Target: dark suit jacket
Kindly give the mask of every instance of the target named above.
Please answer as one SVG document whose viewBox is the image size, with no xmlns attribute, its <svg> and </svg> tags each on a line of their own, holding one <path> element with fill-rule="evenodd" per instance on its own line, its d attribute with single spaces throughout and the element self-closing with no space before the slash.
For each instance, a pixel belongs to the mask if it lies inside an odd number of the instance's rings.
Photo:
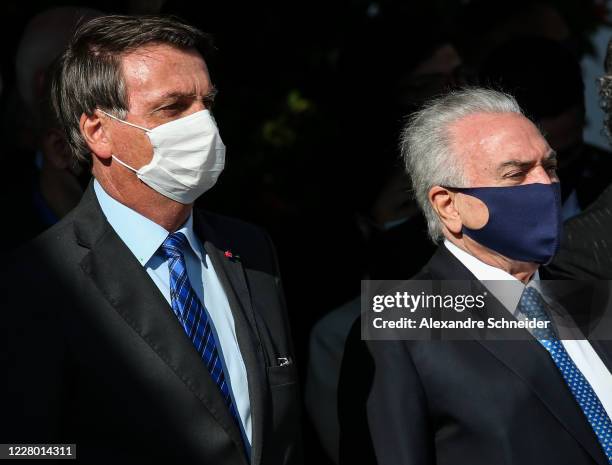
<svg viewBox="0 0 612 465">
<path fill-rule="evenodd" d="M 612 186 L 609 186 L 589 208 L 564 224 L 564 232 L 559 252 L 550 265 L 545 268 L 546 278 L 586 280 L 593 279 L 612 280 Z"/>
<path fill-rule="evenodd" d="M 390 465 L 426 464 L 480 465 L 505 464 L 528 465 L 553 465 L 608 464 L 594 433 L 547 351 L 536 340 L 404 341 L 371 341 L 366 344 L 360 340 L 360 324 L 356 322 L 348 339 L 339 388 L 339 413 L 341 429 L 340 455 L 342 464 L 356 463 Z M 475 280 L 474 275 L 442 245 L 415 280 Z M 610 343 L 592 342 L 610 370 L 612 363 Z"/>
<path fill-rule="evenodd" d="M 208 372 L 161 292 L 105 219 L 91 185 L 80 204 L 66 218 L 17 253 L 15 262 L 6 267 L 10 269 L 9 290 L 4 293 L 11 302 L 1 317 L 6 331 L 3 366 L 7 368 L 3 397 L 2 442 L 76 442 L 80 463 L 248 464 L 239 431 Z M 234 318 L 239 345 L 247 369 L 253 426 L 251 459 L 254 464 L 291 464 L 300 462 L 299 399 L 295 364 L 280 366 L 279 357 L 294 358 L 275 253 L 267 235 L 252 225 L 197 210 L 194 214 L 194 228 L 211 260 L 227 295 Z M 228 249 L 240 259 L 224 256 Z"/>
</svg>

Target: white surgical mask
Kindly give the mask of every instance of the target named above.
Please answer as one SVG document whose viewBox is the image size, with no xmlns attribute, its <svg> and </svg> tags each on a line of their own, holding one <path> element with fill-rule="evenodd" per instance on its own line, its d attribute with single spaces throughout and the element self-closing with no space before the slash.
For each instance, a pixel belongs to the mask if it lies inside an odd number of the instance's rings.
<svg viewBox="0 0 612 465">
<path fill-rule="evenodd" d="M 206 191 L 213 187 L 224 168 L 225 156 L 225 148 L 214 120 L 208 110 L 203 110 L 150 129 L 122 120 L 100 109 L 104 114 L 118 121 L 145 131 L 153 147 L 153 156 L 151 162 L 137 170 L 113 155 L 113 159 L 135 173 L 140 180 L 159 193 L 182 204 L 191 204 Z"/>
</svg>

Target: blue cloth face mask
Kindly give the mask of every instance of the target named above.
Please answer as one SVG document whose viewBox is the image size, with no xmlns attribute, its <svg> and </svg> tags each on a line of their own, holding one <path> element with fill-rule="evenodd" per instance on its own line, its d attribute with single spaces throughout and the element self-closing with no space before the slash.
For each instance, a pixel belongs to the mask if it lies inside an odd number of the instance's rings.
<svg viewBox="0 0 612 465">
<path fill-rule="evenodd" d="M 463 225 L 462 232 L 480 244 L 514 260 L 544 264 L 548 264 L 559 249 L 562 227 L 560 182 L 555 182 L 550 184 L 535 183 L 515 186 L 497 187 L 449 188 L 455 191 L 478 198 L 488 207 L 489 219 L 481 229 L 471 229 Z"/>
</svg>

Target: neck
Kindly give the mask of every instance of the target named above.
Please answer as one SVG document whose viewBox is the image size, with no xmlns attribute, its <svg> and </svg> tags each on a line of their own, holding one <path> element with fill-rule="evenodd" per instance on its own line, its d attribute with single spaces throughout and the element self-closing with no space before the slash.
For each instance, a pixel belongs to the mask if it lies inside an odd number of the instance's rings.
<svg viewBox="0 0 612 465">
<path fill-rule="evenodd" d="M 171 233 L 176 231 L 185 223 L 192 211 L 193 204 L 187 205 L 179 203 L 160 194 L 139 181 L 137 185 L 133 186 L 127 186 L 120 188 L 104 173 L 97 173 L 95 167 L 93 173 L 99 183 L 110 196 L 119 202 L 159 225 Z"/>
<path fill-rule="evenodd" d="M 446 237 L 455 245 L 484 263 L 502 270 L 506 272 L 525 284 L 529 282 L 537 270 L 539 265 L 535 263 L 512 260 L 497 253 L 475 242 L 463 234 L 461 237 Z"/>
</svg>

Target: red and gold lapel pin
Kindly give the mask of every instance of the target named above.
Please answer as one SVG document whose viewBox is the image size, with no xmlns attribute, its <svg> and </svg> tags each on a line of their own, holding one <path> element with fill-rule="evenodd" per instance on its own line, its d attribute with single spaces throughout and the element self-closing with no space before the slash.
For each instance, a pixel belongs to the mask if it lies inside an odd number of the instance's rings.
<svg viewBox="0 0 612 465">
<path fill-rule="evenodd" d="M 224 256 L 232 261 L 239 262 L 240 260 L 240 256 L 236 254 L 234 254 L 231 250 L 227 250 L 224 252 Z"/>
</svg>

